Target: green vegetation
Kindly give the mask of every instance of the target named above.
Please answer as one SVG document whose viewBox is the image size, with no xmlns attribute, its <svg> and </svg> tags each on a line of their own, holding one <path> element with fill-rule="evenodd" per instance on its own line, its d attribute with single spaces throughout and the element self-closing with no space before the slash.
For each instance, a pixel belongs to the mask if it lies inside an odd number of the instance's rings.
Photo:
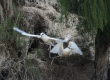
<svg viewBox="0 0 110 80">
<path fill-rule="evenodd" d="M 77 13 L 79 15 L 83 16 L 83 22 L 85 26 L 84 28 L 88 30 L 86 31 L 92 30 L 96 29 L 95 30 L 99 29 L 103 30 L 103 28 L 107 23 L 108 19 L 107 21 L 107 5 L 108 7 L 107 2 L 106 0 L 99 0 L 101 1 L 95 0 L 90 1 L 92 0 L 83 0 L 78 2 L 78 0 L 68 0 L 70 1 L 62 0 L 58 0 L 58 3 L 59 1 L 61 8 L 60 6 L 62 14 L 63 15 L 67 16 L 68 12 Z"/>
<path fill-rule="evenodd" d="M 13 30 L 14 25 L 15 26 L 19 26 L 20 21 L 21 17 L 21 14 L 19 12 L 15 12 L 15 14 L 11 17 L 6 17 L 2 22 L 1 20 L 0 29 L 0 41 L 3 43 L 10 45 L 14 43 L 15 42 L 17 47 L 20 46 L 20 42 L 18 34 Z"/>
<path fill-rule="evenodd" d="M 14 26 L 17 27 L 21 26 L 23 24 L 19 24 L 21 23 L 21 18 L 22 16 L 19 11 L 15 6 L 13 3 L 11 6 L 11 0 L 10 1 L 9 3 L 7 0 L 4 0 L 2 4 L 0 1 L 0 6 L 1 4 L 3 8 L 4 6 L 6 7 L 2 10 L 4 11 L 2 17 L 5 17 L 3 18 L 5 19 L 1 20 L 0 25 L 0 43 L 5 44 L 6 50 L 6 54 L 11 55 L 5 60 L 3 60 L 3 64 L 0 69 L 0 74 L 1 72 L 0 76 L 2 75 L 2 71 L 3 69 L 4 71 L 6 67 L 7 73 L 7 74 L 4 73 L 6 72 L 3 72 L 6 76 L 2 76 L 3 80 L 6 78 L 9 79 L 7 78 L 11 79 L 10 77 L 11 75 L 12 79 L 17 80 L 17 79 L 22 80 L 20 79 L 28 80 L 26 79 L 35 80 L 42 80 L 40 71 L 38 67 L 37 68 L 36 64 L 32 64 L 31 60 L 29 60 L 27 61 L 27 65 L 25 64 L 27 57 L 27 56 L 23 55 L 27 53 L 24 52 L 19 50 L 22 50 L 20 45 L 22 41 L 21 40 L 20 35 L 15 31 L 13 29 Z M 39 49 L 34 52 L 38 53 L 38 57 L 44 57 L 43 50 L 41 49 Z M 9 7 L 7 10 L 7 6 Z M 35 61 L 37 62 L 36 59 Z M 7 57 L 6 55 L 5 57 Z M 0 79 L 1 80 L 1 76 Z M 36 66 L 33 66 L 34 65 Z"/>
<path fill-rule="evenodd" d="M 44 56 L 44 50 L 42 49 L 36 49 L 37 56 L 40 58 L 44 58 L 45 54 Z"/>
<path fill-rule="evenodd" d="M 28 72 L 32 75 L 34 79 L 32 80 L 43 80 L 41 76 L 41 74 L 39 68 L 35 67 L 29 67 L 28 70 Z"/>
</svg>

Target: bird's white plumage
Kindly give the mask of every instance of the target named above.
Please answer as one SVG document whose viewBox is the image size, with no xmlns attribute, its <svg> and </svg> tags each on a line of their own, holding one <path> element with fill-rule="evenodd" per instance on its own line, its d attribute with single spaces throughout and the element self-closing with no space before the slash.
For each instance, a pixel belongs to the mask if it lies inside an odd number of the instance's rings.
<svg viewBox="0 0 110 80">
<path fill-rule="evenodd" d="M 45 34 L 46 33 L 41 33 L 40 36 L 41 34 L 41 38 L 43 38 L 54 41 L 57 43 L 64 42 L 66 42 L 70 39 L 69 36 L 65 37 L 64 41 L 63 39 L 62 39 L 50 37 Z"/>
<path fill-rule="evenodd" d="M 52 49 L 52 50 L 49 51 L 52 53 L 57 54 L 58 52 L 58 55 L 61 51 L 62 49 L 63 51 L 63 43 L 59 43 L 55 45 Z"/>
<path fill-rule="evenodd" d="M 40 33 L 42 40 L 43 38 L 46 39 L 55 41 L 60 40 L 60 39 L 47 36 L 46 34 L 42 32 L 43 33 Z"/>
<path fill-rule="evenodd" d="M 55 45 L 52 49 L 52 50 L 49 51 L 54 54 L 58 54 L 59 56 L 64 57 L 69 55 L 72 48 L 67 47 L 65 48 L 63 47 L 63 43 L 59 43 Z"/>
<path fill-rule="evenodd" d="M 71 36 L 72 35 L 69 35 L 65 37 L 64 42 L 68 42 L 70 40 Z"/>
<path fill-rule="evenodd" d="M 66 47 L 65 49 L 63 48 L 63 43 L 59 43 L 57 44 L 52 48 L 52 50 L 49 51 L 54 54 L 58 53 L 58 56 L 60 54 L 60 55 L 66 52 L 67 49 L 68 50 L 70 48 L 71 50 L 70 50 L 70 53 L 68 55 L 71 55 L 76 53 L 82 55 L 82 51 L 78 47 L 75 42 L 71 41 L 69 42 L 68 47 Z M 65 52 L 64 51 L 65 51 Z M 68 52 L 68 51 L 67 52 Z"/>
<path fill-rule="evenodd" d="M 63 42 L 61 43 L 59 43 L 55 45 L 52 49 L 51 51 L 50 49 L 50 52 L 56 54 L 54 53 L 58 53 L 58 56 L 54 57 L 53 58 L 51 62 L 51 66 L 52 64 L 54 59 L 58 57 L 65 57 L 69 56 L 70 52 L 71 52 L 71 48 L 68 47 L 64 48 L 63 46 Z"/>
<path fill-rule="evenodd" d="M 70 41 L 68 45 L 68 47 L 71 47 L 72 49 L 73 54 L 74 53 L 78 53 L 78 54 L 82 55 L 82 52 L 76 44 L 75 42 L 71 41 Z M 71 55 L 71 54 L 70 53 L 70 55 Z"/>
<path fill-rule="evenodd" d="M 68 42 L 70 40 L 71 36 L 69 35 L 65 37 L 64 40 L 60 39 L 58 39 L 57 38 L 56 43 Z"/>
<path fill-rule="evenodd" d="M 13 29 L 18 32 L 22 34 L 22 35 L 34 37 L 41 38 L 41 36 L 39 35 L 35 35 L 27 33 L 21 30 L 16 27 L 13 28 Z"/>
</svg>

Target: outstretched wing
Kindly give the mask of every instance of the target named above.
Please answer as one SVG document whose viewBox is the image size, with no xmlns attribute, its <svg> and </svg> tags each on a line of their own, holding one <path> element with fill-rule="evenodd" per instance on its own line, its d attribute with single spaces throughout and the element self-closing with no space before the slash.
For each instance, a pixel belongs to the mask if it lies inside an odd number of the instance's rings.
<svg viewBox="0 0 110 80">
<path fill-rule="evenodd" d="M 68 42 L 70 40 L 71 36 L 72 35 L 69 35 L 65 37 L 64 42 Z"/>
<path fill-rule="evenodd" d="M 56 43 L 61 43 L 65 41 L 61 39 L 60 39 L 55 40 Z"/>
<path fill-rule="evenodd" d="M 76 44 L 75 42 L 70 41 L 68 47 L 71 47 L 72 48 L 72 52 L 75 53 L 77 53 L 81 55 L 84 54 L 82 52 Z"/>
<path fill-rule="evenodd" d="M 18 32 L 22 34 L 22 35 L 34 37 L 41 38 L 41 36 L 39 35 L 35 35 L 27 33 L 21 30 L 16 27 L 13 28 L 13 29 Z"/>
<path fill-rule="evenodd" d="M 64 38 L 66 39 L 62 39 L 54 38 L 50 37 L 51 40 L 55 40 L 56 43 L 68 42 L 70 40 L 71 36 L 69 35 Z"/>
<path fill-rule="evenodd" d="M 51 53 L 55 54 L 60 53 L 63 48 L 63 43 L 59 43 L 55 45 L 50 51 Z"/>
<path fill-rule="evenodd" d="M 42 32 L 42 33 L 39 34 L 43 36 L 41 37 L 45 37 L 45 38 L 50 40 L 51 41 L 55 41 L 57 43 L 64 41 L 61 39 L 51 37 Z"/>
<path fill-rule="evenodd" d="M 57 43 L 63 42 L 63 40 L 61 39 L 50 37 L 48 36 L 50 40 L 53 40 Z"/>
</svg>

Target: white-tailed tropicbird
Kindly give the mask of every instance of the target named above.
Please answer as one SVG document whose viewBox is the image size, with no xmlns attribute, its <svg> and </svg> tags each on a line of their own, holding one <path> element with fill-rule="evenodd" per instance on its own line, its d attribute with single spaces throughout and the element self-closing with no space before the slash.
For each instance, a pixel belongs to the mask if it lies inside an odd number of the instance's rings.
<svg viewBox="0 0 110 80">
<path fill-rule="evenodd" d="M 54 57 L 53 58 L 53 59 L 51 63 L 52 65 L 53 60 L 58 57 L 66 57 L 72 55 L 76 53 L 82 55 L 83 53 L 82 52 L 76 44 L 75 42 L 71 41 L 70 41 L 68 45 L 69 46 L 65 48 L 64 49 L 63 44 L 62 42 L 55 45 L 52 49 L 52 50 L 49 51 L 54 54 L 58 54 L 58 56 Z"/>
</svg>

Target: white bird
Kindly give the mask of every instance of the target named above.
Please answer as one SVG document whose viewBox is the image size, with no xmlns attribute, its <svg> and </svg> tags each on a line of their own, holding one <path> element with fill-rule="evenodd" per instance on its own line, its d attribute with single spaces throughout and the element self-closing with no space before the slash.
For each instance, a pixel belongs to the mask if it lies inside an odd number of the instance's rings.
<svg viewBox="0 0 110 80">
<path fill-rule="evenodd" d="M 13 29 L 18 32 L 22 34 L 22 35 L 34 37 L 41 38 L 46 44 L 54 46 L 53 42 L 51 41 L 55 41 L 57 43 L 64 42 L 68 42 L 70 38 L 70 35 L 67 36 L 67 38 L 66 36 L 64 40 L 60 39 L 47 36 L 46 34 L 42 32 L 42 33 L 39 34 L 41 35 L 35 35 L 27 33 L 21 30 L 16 27 L 13 28 Z"/>
<path fill-rule="evenodd" d="M 48 45 L 49 45 L 49 49 L 51 50 L 51 46 L 54 46 L 53 41 L 57 42 L 55 43 L 68 42 L 70 38 L 70 35 L 67 36 L 67 38 L 66 36 L 64 40 L 60 39 L 47 36 L 46 34 L 42 32 L 42 33 L 39 34 L 41 35 L 35 35 L 27 33 L 21 30 L 16 27 L 13 28 L 13 29 L 18 32 L 22 34 L 22 35 L 35 37 L 40 38 Z M 49 56 L 50 58 L 50 53 Z"/>
<path fill-rule="evenodd" d="M 52 65 L 53 60 L 58 57 L 66 57 L 72 55 L 76 53 L 82 55 L 82 52 L 78 47 L 75 42 L 71 41 L 70 41 L 68 45 L 68 47 L 64 48 L 63 45 L 63 43 L 59 43 L 55 45 L 52 49 L 52 50 L 49 51 L 54 54 L 58 54 L 59 55 L 55 57 L 54 56 L 52 61 L 51 64 Z"/>
</svg>

